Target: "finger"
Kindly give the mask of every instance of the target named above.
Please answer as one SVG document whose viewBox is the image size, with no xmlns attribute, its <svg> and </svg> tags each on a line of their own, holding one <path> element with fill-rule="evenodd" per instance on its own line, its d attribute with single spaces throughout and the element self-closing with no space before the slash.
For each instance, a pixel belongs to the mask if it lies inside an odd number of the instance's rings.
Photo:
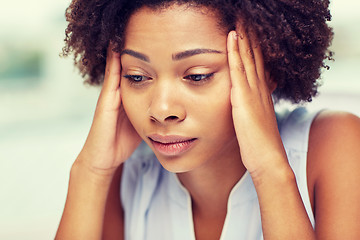
<svg viewBox="0 0 360 240">
<path fill-rule="evenodd" d="M 254 52 L 250 41 L 248 36 L 245 31 L 244 27 L 240 24 L 239 24 L 237 28 L 237 31 L 239 35 L 238 46 L 240 54 L 241 59 L 243 63 L 249 86 L 252 87 L 257 86 L 258 82 L 257 68 L 255 60 Z"/>
<path fill-rule="evenodd" d="M 110 43 L 107 50 L 107 56 L 106 63 L 105 76 L 104 80 L 103 89 L 106 91 L 117 91 L 120 85 L 121 67 L 120 58 L 120 54 L 113 51 L 113 45 L 114 44 Z"/>
<path fill-rule="evenodd" d="M 254 47 L 254 55 L 256 64 L 257 74 L 259 77 L 259 86 L 269 91 L 270 95 L 274 89 L 275 86 L 273 81 L 270 76 L 270 73 L 265 70 L 265 65 L 261 48 L 260 47 L 256 47 L 256 50 Z"/>
<path fill-rule="evenodd" d="M 99 98 L 97 106 L 98 112 L 103 112 L 103 110 L 110 111 L 115 111 L 114 114 L 117 112 L 121 104 L 120 90 L 121 68 L 120 58 L 120 54 L 113 51 L 113 45 L 114 44 L 110 43 L 107 50 L 107 55 L 105 73 L 104 81 L 102 89 Z"/>
<path fill-rule="evenodd" d="M 252 36 L 250 41 L 253 51 L 255 63 L 257 74 L 258 76 L 260 81 L 265 80 L 265 66 L 262 51 L 256 36 Z"/>
<path fill-rule="evenodd" d="M 241 90 L 241 89 L 245 90 L 249 87 L 243 62 L 239 54 L 238 41 L 239 36 L 237 35 L 235 31 L 231 31 L 228 35 L 227 44 L 229 68 L 232 87 L 236 91 L 237 89 Z"/>
</svg>

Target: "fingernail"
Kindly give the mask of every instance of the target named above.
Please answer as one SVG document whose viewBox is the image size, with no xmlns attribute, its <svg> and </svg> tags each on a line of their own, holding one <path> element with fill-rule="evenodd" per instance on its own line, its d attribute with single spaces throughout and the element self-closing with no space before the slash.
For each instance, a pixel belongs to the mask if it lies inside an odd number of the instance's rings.
<svg viewBox="0 0 360 240">
<path fill-rule="evenodd" d="M 232 33 L 234 40 L 237 40 L 238 36 L 238 35 L 235 31 Z"/>
</svg>

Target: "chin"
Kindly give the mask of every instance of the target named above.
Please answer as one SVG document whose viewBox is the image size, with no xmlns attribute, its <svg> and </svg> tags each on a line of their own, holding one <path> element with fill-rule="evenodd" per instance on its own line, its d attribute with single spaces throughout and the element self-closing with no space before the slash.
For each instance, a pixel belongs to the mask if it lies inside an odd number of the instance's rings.
<svg viewBox="0 0 360 240">
<path fill-rule="evenodd" d="M 183 173 L 188 172 L 194 169 L 196 167 L 194 166 L 189 166 L 190 164 L 185 162 L 187 160 L 182 157 L 173 157 L 169 158 L 169 157 L 164 158 L 163 156 L 159 156 L 155 153 L 156 156 L 159 162 L 162 166 L 165 169 L 170 172 L 175 173 Z"/>
</svg>

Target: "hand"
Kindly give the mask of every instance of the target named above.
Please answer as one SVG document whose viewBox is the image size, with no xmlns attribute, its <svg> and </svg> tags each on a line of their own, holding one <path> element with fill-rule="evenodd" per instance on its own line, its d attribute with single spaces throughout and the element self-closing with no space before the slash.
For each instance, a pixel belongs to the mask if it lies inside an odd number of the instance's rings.
<svg viewBox="0 0 360 240">
<path fill-rule="evenodd" d="M 269 169 L 273 169 L 280 164 L 288 164 L 285 152 L 278 129 L 271 94 L 271 83 L 269 78 L 269 74 L 265 72 L 263 57 L 260 47 L 254 47 L 241 26 L 237 30 L 238 34 L 234 31 L 230 32 L 228 38 L 228 56 L 231 81 L 232 85 L 231 92 L 231 99 L 233 120 L 243 163 L 252 176 L 259 174 Z"/>
<path fill-rule="evenodd" d="M 120 88 L 121 70 L 120 58 L 119 53 L 112 52 L 112 45 L 110 44 L 108 49 L 104 82 L 97 104 L 93 121 L 90 131 L 84 146 L 77 160 L 83 163 L 93 171 L 101 173 L 108 173 L 113 174 L 119 165 L 129 158 L 141 141 L 141 139 L 128 119 L 121 102 Z"/>
</svg>

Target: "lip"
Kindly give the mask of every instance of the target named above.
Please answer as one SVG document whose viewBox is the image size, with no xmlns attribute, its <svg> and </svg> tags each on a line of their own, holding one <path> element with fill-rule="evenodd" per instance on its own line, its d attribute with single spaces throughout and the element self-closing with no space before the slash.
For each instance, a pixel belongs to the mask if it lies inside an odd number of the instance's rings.
<svg viewBox="0 0 360 240">
<path fill-rule="evenodd" d="M 152 144 L 156 150 L 157 151 L 163 155 L 168 156 L 176 156 L 184 153 L 194 146 L 195 142 L 198 139 L 196 138 L 187 137 L 175 135 L 169 135 L 163 136 L 156 134 L 148 136 L 148 137 Z"/>
</svg>

